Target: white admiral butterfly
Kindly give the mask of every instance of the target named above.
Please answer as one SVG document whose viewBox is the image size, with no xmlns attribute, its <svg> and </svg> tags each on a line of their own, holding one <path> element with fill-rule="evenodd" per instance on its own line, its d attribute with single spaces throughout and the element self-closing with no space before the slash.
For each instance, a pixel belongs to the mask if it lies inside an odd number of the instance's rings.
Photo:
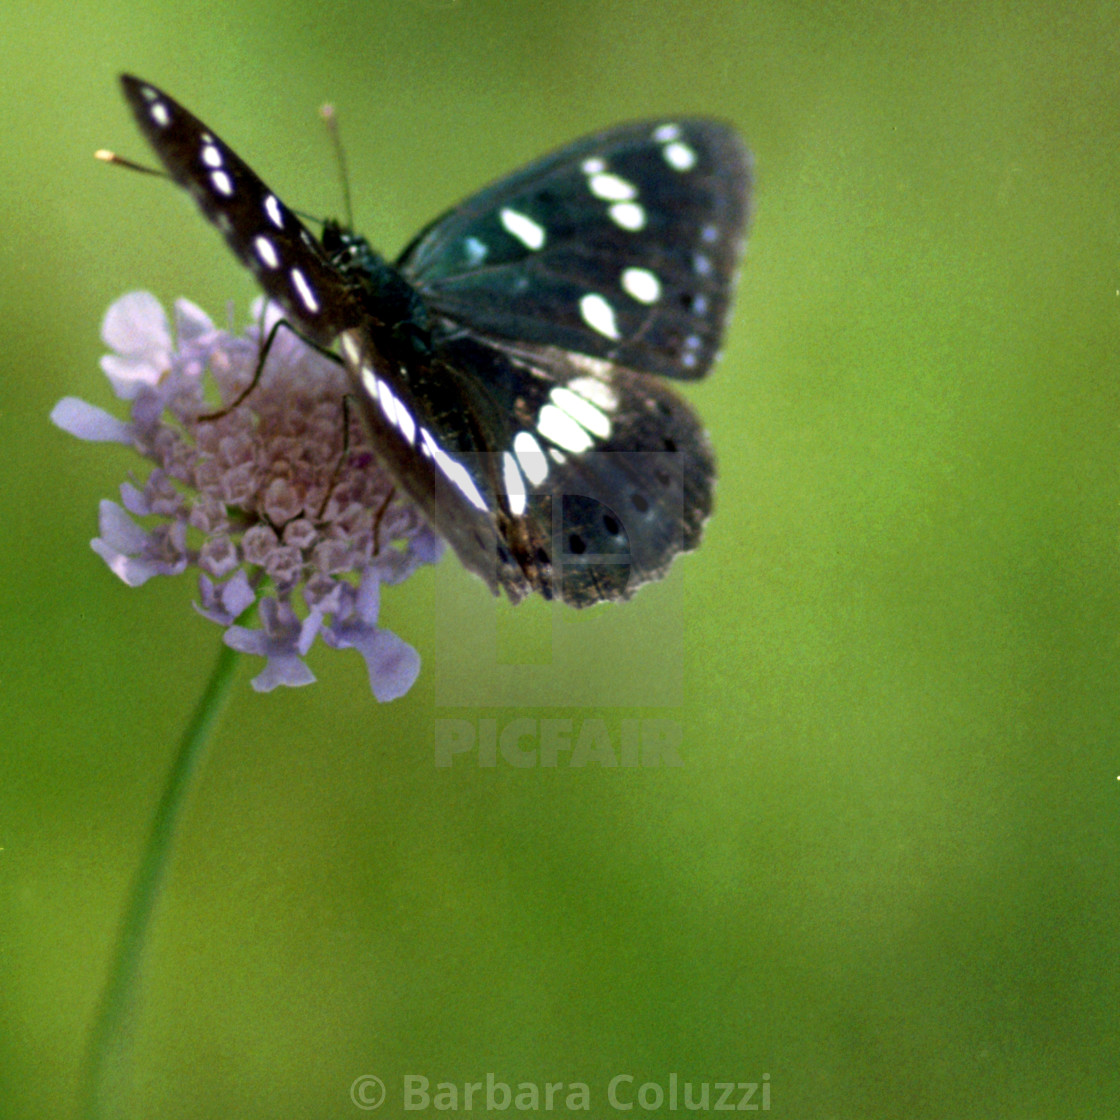
<svg viewBox="0 0 1120 1120">
<path fill-rule="evenodd" d="M 466 566 L 515 603 L 533 591 L 578 606 L 629 596 L 638 585 L 663 576 L 676 553 L 696 547 L 712 504 L 714 459 L 696 415 L 662 380 L 701 378 L 716 358 L 748 219 L 751 159 L 736 134 L 724 124 L 696 118 L 622 125 L 574 142 L 474 195 L 430 224 L 391 265 L 362 238 L 330 220 L 318 240 L 238 156 L 198 119 L 156 87 L 127 75 L 120 80 L 140 127 L 174 180 L 187 189 L 270 297 L 283 305 L 299 335 L 320 347 L 338 347 L 378 453 L 404 492 L 420 506 Z"/>
</svg>

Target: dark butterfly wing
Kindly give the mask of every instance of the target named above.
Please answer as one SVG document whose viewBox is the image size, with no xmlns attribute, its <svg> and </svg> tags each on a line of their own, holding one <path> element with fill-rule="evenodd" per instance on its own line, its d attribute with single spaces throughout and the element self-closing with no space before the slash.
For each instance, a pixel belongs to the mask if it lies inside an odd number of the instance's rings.
<svg viewBox="0 0 1120 1120">
<path fill-rule="evenodd" d="M 750 162 L 737 134 L 718 122 L 694 120 L 629 124 L 576 142 L 471 197 L 423 231 L 396 262 L 437 320 L 436 351 L 452 383 L 458 370 L 470 371 L 460 413 L 437 436 L 456 443 L 457 463 L 472 463 L 471 477 L 493 511 L 494 530 L 476 524 L 456 551 L 475 550 L 513 599 L 533 590 L 578 605 L 629 596 L 637 586 L 663 575 L 676 553 L 696 547 L 711 506 L 715 461 L 693 411 L 651 373 L 683 378 L 702 377 L 716 356 L 748 218 Z"/>
<path fill-rule="evenodd" d="M 703 430 L 689 407 L 659 379 L 554 348 L 523 344 L 499 348 L 462 330 L 437 342 L 435 360 L 403 386 L 376 375 L 374 362 L 362 351 L 363 335 L 356 331 L 343 334 L 341 344 L 368 391 L 362 396 L 367 423 L 387 465 L 437 526 L 467 567 L 483 577 L 495 592 L 502 587 L 515 604 L 532 591 L 576 606 L 629 597 L 638 586 L 664 575 L 676 553 L 696 547 L 710 509 L 714 461 Z"/>
<path fill-rule="evenodd" d="M 514 601 L 532 590 L 579 607 L 607 599 L 628 598 L 638 586 L 663 576 L 677 553 L 696 547 L 710 509 L 714 461 L 701 426 L 688 406 L 659 379 L 551 347 L 523 343 L 499 348 L 487 340 L 460 333 L 439 348 L 450 380 L 462 369 L 486 374 L 463 390 L 462 398 L 472 420 L 454 424 L 458 462 L 469 464 L 492 509 L 493 538 L 482 525 L 473 525 L 466 547 L 476 549 L 480 566 L 488 565 Z"/>
<path fill-rule="evenodd" d="M 575 143 L 481 192 L 427 228 L 391 268 L 357 236 L 329 224 L 332 251 L 313 236 L 236 154 L 184 108 L 152 85 L 127 76 L 121 81 L 141 128 L 175 180 L 188 189 L 268 295 L 283 305 L 302 334 L 322 346 L 338 343 L 379 454 L 402 488 L 422 507 L 468 568 L 516 602 L 532 591 L 579 606 L 626 597 L 640 584 L 663 575 L 676 553 L 696 546 L 710 508 L 714 465 L 704 433 L 692 411 L 653 375 L 700 377 L 714 360 L 747 219 L 749 158 L 733 131 L 704 120 L 627 125 Z"/>
<path fill-rule="evenodd" d="M 158 88 L 129 75 L 121 75 L 122 88 L 140 128 L 173 179 L 190 192 L 209 221 L 218 228 L 237 257 L 254 273 L 267 295 L 281 304 L 304 335 L 323 346 L 330 346 L 341 331 L 361 321 L 362 312 L 349 284 L 328 258 L 318 241 L 236 153 L 192 114 Z"/>
<path fill-rule="evenodd" d="M 401 255 L 397 263 L 435 313 L 496 338 L 546 345 L 599 358 L 633 369 L 678 378 L 701 378 L 717 355 L 748 218 L 750 159 L 741 141 L 731 128 L 709 119 L 627 124 L 578 141 L 479 192 L 431 224 Z"/>
</svg>

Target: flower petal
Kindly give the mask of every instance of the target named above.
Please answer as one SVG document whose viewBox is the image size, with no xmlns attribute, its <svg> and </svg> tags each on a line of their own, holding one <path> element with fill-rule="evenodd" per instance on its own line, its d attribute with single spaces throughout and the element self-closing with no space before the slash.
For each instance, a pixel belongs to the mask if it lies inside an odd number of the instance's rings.
<svg viewBox="0 0 1120 1120">
<path fill-rule="evenodd" d="M 192 302 L 184 298 L 178 298 L 174 304 L 176 335 L 181 347 L 193 344 L 216 331 L 214 325 L 207 313 Z"/>
<path fill-rule="evenodd" d="M 170 355 L 171 337 L 166 313 L 157 298 L 149 292 L 137 291 L 121 297 L 110 306 L 103 320 L 101 335 L 106 345 L 122 356 L 153 358 L 157 355 Z"/>
<path fill-rule="evenodd" d="M 224 643 L 237 651 L 267 657 L 266 668 L 250 682 L 256 691 L 267 692 L 281 685 L 296 687 L 312 683 L 316 679 L 297 652 L 300 627 L 291 609 L 284 604 L 277 604 L 275 600 L 267 599 L 261 603 L 261 616 L 266 630 L 256 630 L 238 626 L 229 626 L 223 637 Z"/>
<path fill-rule="evenodd" d="M 376 625 L 379 615 L 380 599 L 380 586 L 381 582 L 376 571 L 372 568 L 367 568 L 361 579 L 355 604 L 355 613 L 358 619 L 367 625 L 372 626 Z"/>
<path fill-rule="evenodd" d="M 235 617 L 243 613 L 255 600 L 256 596 L 244 571 L 240 571 L 220 588 L 223 607 Z"/>
<path fill-rule="evenodd" d="M 106 563 L 110 570 L 128 586 L 139 587 L 155 576 L 161 575 L 178 574 L 170 569 L 166 562 L 150 560 L 142 557 L 129 556 L 111 548 L 102 539 L 96 538 L 91 541 L 91 547 Z"/>
<path fill-rule="evenodd" d="M 111 501 L 103 500 L 99 505 L 99 526 L 102 536 L 91 541 L 91 548 L 103 558 L 112 571 L 129 586 L 140 586 L 155 575 L 176 575 L 185 570 L 188 560 L 184 545 L 184 534 L 176 525 L 160 526 L 150 533 L 135 524 L 127 512 Z"/>
<path fill-rule="evenodd" d="M 124 482 L 120 486 L 121 502 L 125 510 L 136 516 L 148 516 L 152 513 L 147 496 L 130 482 Z"/>
<path fill-rule="evenodd" d="M 375 574 L 367 568 L 353 611 L 342 621 L 336 616 L 330 625 L 323 628 L 322 636 L 325 643 L 336 649 L 355 648 L 366 661 L 371 689 L 378 700 L 384 702 L 398 698 L 408 692 L 420 672 L 420 657 L 417 651 L 390 631 L 378 628 L 375 624 L 379 606 L 379 582 Z"/>
<path fill-rule="evenodd" d="M 315 638 L 320 632 L 323 620 L 323 614 L 318 610 L 313 608 L 301 626 L 297 646 L 299 653 L 304 656 L 308 651 Z"/>
<path fill-rule="evenodd" d="M 296 656 L 278 656 L 269 657 L 264 670 L 250 681 L 252 686 L 257 692 L 268 692 L 281 685 L 292 687 L 299 687 L 316 682 L 315 676 L 302 660 Z"/>
<path fill-rule="evenodd" d="M 58 427 L 70 434 L 86 441 L 120 443 L 130 447 L 133 441 L 131 425 L 99 408 L 75 397 L 65 397 L 57 403 L 51 412 L 50 419 Z"/>
<path fill-rule="evenodd" d="M 156 385 L 167 367 L 154 363 L 146 358 L 123 357 L 118 355 L 104 355 L 100 360 L 100 366 L 108 379 L 115 395 L 121 400 L 133 400 L 143 387 Z"/>
<path fill-rule="evenodd" d="M 414 555 L 420 563 L 436 564 L 445 552 L 445 542 L 430 526 L 424 526 L 410 540 L 408 546 L 409 552 Z"/>
<path fill-rule="evenodd" d="M 193 605 L 200 615 L 223 626 L 230 626 L 255 600 L 255 595 L 244 572 L 239 570 L 235 575 L 224 583 L 217 584 L 204 574 L 199 577 L 200 602 Z"/>
<path fill-rule="evenodd" d="M 131 517 L 119 506 L 108 500 L 102 500 L 99 504 L 99 531 L 108 546 L 129 554 L 134 554 L 143 550 L 149 542 L 149 534 L 134 523 Z"/>
<path fill-rule="evenodd" d="M 366 661 L 371 689 L 379 702 L 387 702 L 405 695 L 416 681 L 420 670 L 420 655 L 414 648 L 390 631 L 381 628 L 364 633 L 353 645 Z"/>
</svg>

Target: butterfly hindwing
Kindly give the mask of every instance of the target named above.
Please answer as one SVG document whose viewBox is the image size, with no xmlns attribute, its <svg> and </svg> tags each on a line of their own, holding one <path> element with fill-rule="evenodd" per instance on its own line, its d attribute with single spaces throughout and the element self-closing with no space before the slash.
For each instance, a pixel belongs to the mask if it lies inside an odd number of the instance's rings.
<svg viewBox="0 0 1120 1120">
<path fill-rule="evenodd" d="M 677 553 L 695 547 L 710 509 L 714 462 L 704 431 L 690 408 L 659 379 L 562 350 L 523 343 L 503 348 L 460 334 L 440 348 L 449 369 L 486 370 L 484 399 L 475 387 L 465 397 L 478 422 L 454 424 L 456 434 L 487 424 L 479 445 L 491 450 L 471 455 L 482 486 L 493 493 L 499 536 L 489 555 L 497 557 L 499 583 L 582 606 L 605 599 L 627 598 L 639 585 L 662 576 Z"/>
<path fill-rule="evenodd" d="M 465 565 L 516 602 L 533 591 L 580 607 L 605 599 L 627 598 L 639 585 L 662 576 L 677 553 L 695 547 L 710 509 L 714 464 L 708 442 L 693 411 L 659 379 L 549 347 L 500 347 L 462 332 L 436 341 L 431 384 L 421 387 L 426 425 L 415 442 L 422 449 L 419 462 L 401 446 L 400 411 L 412 414 L 415 398 L 399 399 L 382 380 L 368 397 L 367 420 L 397 476 L 442 532 Z"/>
</svg>

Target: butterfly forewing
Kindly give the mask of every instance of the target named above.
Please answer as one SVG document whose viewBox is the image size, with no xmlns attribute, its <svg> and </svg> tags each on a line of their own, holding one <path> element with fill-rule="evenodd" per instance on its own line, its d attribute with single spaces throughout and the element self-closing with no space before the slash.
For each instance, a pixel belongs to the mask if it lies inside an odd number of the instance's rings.
<svg viewBox="0 0 1120 1120">
<path fill-rule="evenodd" d="M 750 160 L 741 140 L 728 126 L 702 119 L 629 124 L 578 141 L 485 189 L 429 226 L 403 253 L 397 263 L 437 314 L 503 338 L 545 344 L 605 359 L 641 371 L 682 378 L 702 377 L 716 357 L 748 218 Z"/>
<path fill-rule="evenodd" d="M 192 114 L 156 87 L 125 74 L 121 84 L 140 128 L 174 180 L 190 192 L 207 218 L 218 228 L 237 257 L 254 273 L 267 295 L 283 305 L 303 335 L 322 345 L 330 345 L 342 329 L 356 324 L 361 314 L 344 278 L 330 262 L 318 241 L 236 153 Z"/>
<path fill-rule="evenodd" d="M 378 453 L 402 489 L 423 508 L 466 566 L 515 602 L 534 592 L 578 606 L 629 596 L 638 585 L 664 575 L 676 553 L 696 547 L 710 509 L 715 463 L 697 416 L 660 379 L 701 377 L 715 359 L 748 218 L 750 157 L 731 128 L 702 118 L 625 125 L 579 141 L 486 188 L 427 227 L 390 267 L 364 240 L 328 222 L 319 241 L 234 152 L 196 118 L 154 86 L 124 76 L 124 90 L 143 131 L 176 182 L 186 187 L 269 295 L 285 307 L 298 331 L 321 347 L 337 343 Z"/>
</svg>

